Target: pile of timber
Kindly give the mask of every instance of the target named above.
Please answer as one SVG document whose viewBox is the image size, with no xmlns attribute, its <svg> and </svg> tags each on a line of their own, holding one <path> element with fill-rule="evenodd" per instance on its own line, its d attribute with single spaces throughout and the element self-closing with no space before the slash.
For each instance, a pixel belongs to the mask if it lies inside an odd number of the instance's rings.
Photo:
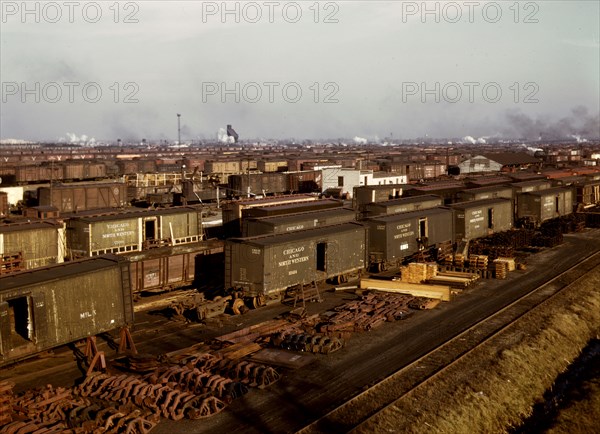
<svg viewBox="0 0 600 434">
<path fill-rule="evenodd" d="M 360 279 L 360 289 L 368 289 L 401 294 L 407 294 L 420 297 L 439 299 L 443 301 L 450 301 L 450 287 L 446 285 L 437 285 L 410 283 L 402 281 L 393 281 L 365 278 Z"/>
<path fill-rule="evenodd" d="M 215 340 L 223 342 L 229 342 L 233 344 L 240 343 L 251 343 L 262 337 L 268 336 L 277 332 L 279 332 L 290 327 L 290 323 L 288 321 L 280 319 L 282 320 L 270 320 L 234 331 L 230 333 L 216 337 Z"/>
<path fill-rule="evenodd" d="M 481 277 L 475 273 L 448 271 L 444 272 L 438 272 L 437 275 L 427 280 L 426 283 L 430 284 L 441 285 L 445 285 L 450 287 L 453 289 L 463 289 L 467 287 L 479 279 Z"/>
<path fill-rule="evenodd" d="M 495 270 L 495 277 L 498 279 L 505 279 L 510 271 L 514 271 L 516 268 L 516 264 L 514 258 L 498 258 L 494 260 Z"/>
<path fill-rule="evenodd" d="M 437 275 L 437 264 L 433 263 L 410 263 L 406 266 L 401 268 L 401 278 L 402 282 L 409 283 L 417 284 Z"/>
<path fill-rule="evenodd" d="M 486 255 L 470 255 L 469 258 L 469 267 L 472 268 L 480 270 L 486 270 L 488 267 L 488 256 Z"/>
</svg>

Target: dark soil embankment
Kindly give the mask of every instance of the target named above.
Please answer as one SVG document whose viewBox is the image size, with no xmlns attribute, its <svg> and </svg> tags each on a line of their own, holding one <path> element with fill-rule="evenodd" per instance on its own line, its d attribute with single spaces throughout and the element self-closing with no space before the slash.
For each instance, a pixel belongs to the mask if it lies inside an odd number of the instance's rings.
<svg viewBox="0 0 600 434">
<path fill-rule="evenodd" d="M 596 267 L 583 278 L 572 284 L 560 294 L 515 322 L 503 332 L 450 368 L 439 377 L 400 399 L 392 406 L 359 427 L 357 432 L 413 432 L 476 433 L 505 432 L 522 423 L 532 412 L 533 406 L 538 402 L 560 373 L 565 371 L 591 339 L 597 337 L 600 327 L 600 267 Z"/>
</svg>

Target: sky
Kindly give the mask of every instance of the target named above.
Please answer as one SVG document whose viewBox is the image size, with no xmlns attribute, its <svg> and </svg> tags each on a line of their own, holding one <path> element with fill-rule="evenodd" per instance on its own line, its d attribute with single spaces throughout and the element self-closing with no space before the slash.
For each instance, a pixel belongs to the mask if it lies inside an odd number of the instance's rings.
<svg viewBox="0 0 600 434">
<path fill-rule="evenodd" d="M 300 1 L 228 2 L 174 1 L 87 2 L 83 1 L 27 2 L 1 0 L 0 71 L 2 89 L 0 137 L 38 141 L 77 140 L 83 136 L 101 141 L 177 140 L 179 113 L 182 141 L 216 139 L 219 129 L 231 123 L 242 139 L 322 139 L 362 137 L 370 140 L 465 137 L 510 137 L 569 136 L 600 137 L 600 2 L 596 1 Z"/>
</svg>

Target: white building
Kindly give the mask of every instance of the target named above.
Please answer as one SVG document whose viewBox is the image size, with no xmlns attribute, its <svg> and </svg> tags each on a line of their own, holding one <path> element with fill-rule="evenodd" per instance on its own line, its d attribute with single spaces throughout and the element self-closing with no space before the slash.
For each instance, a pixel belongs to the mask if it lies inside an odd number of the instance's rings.
<svg viewBox="0 0 600 434">
<path fill-rule="evenodd" d="M 403 184 L 407 183 L 407 175 L 393 174 L 385 172 L 374 172 L 371 170 L 361 170 L 337 167 L 321 168 L 322 174 L 322 190 L 323 192 L 329 189 L 340 189 L 342 195 L 346 194 L 348 198 L 352 197 L 354 187 L 370 185 Z"/>
</svg>

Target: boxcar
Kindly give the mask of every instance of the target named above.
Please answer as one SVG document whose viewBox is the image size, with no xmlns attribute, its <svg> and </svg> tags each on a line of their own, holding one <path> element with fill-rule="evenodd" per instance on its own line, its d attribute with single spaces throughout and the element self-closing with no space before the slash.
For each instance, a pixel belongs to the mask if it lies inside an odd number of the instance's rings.
<svg viewBox="0 0 600 434">
<path fill-rule="evenodd" d="M 517 218 L 522 219 L 529 219 L 538 224 L 550 219 L 561 216 L 573 213 L 573 190 L 569 188 L 559 188 L 561 187 L 525 193 L 517 195 Z"/>
<path fill-rule="evenodd" d="M 273 173 L 264 173 L 238 174 L 230 175 L 228 178 L 228 186 L 233 195 L 244 195 L 250 193 L 258 194 L 269 193 L 284 193 L 288 191 L 287 174 L 275 172 Z"/>
<path fill-rule="evenodd" d="M 278 295 L 290 287 L 302 284 L 307 284 L 349 274 L 364 269 L 366 264 L 367 246 L 367 232 L 365 227 L 358 223 L 347 223 L 336 225 L 284 234 L 275 234 L 248 238 L 230 239 L 225 241 L 225 287 L 242 289 L 245 296 L 253 297 Z"/>
<path fill-rule="evenodd" d="M 9 363 L 49 349 L 124 326 L 133 323 L 133 307 L 129 282 L 128 264 L 115 256 L 111 255 L 78 261 L 70 262 L 29 271 L 0 276 L 0 364 Z"/>
<path fill-rule="evenodd" d="M 328 225 L 346 223 L 356 220 L 356 213 L 353 209 L 343 208 L 335 208 L 329 209 L 305 212 L 270 217 L 254 218 L 248 218 L 243 220 L 243 236 L 247 237 L 277 233 L 286 233 L 315 228 Z"/>
<path fill-rule="evenodd" d="M 26 222 L 19 223 L 5 224 L 0 224 L 0 256 L 12 255 L 16 258 L 19 257 L 21 263 L 16 266 L 10 268 L 19 268 L 30 269 L 63 262 L 64 256 L 64 231 L 62 225 L 49 221 L 42 221 Z M 0 274 L 8 270 L 0 269 Z"/>
<path fill-rule="evenodd" d="M 322 192 L 322 173 L 319 169 L 315 171 L 305 171 L 289 172 L 287 175 L 288 190 L 291 192 L 305 193 Z"/>
<path fill-rule="evenodd" d="M 132 211 L 73 217 L 67 221 L 67 242 L 68 256 L 73 258 L 91 256 L 109 253 L 121 253 L 144 250 L 148 248 L 163 245 L 174 245 L 191 243 L 201 241 L 203 237 L 201 209 L 192 207 L 172 207 L 174 208 Z"/>
<path fill-rule="evenodd" d="M 497 186 L 491 186 L 468 189 L 461 192 L 458 194 L 459 201 L 470 201 L 479 200 L 500 198 L 513 199 L 513 189 L 511 186 L 503 185 L 499 185 Z"/>
<path fill-rule="evenodd" d="M 361 212 L 367 204 L 385 201 L 399 198 L 403 195 L 403 191 L 407 188 L 407 185 L 401 184 L 393 184 L 389 185 L 374 185 L 354 187 L 353 190 L 353 206 Z"/>
<path fill-rule="evenodd" d="M 412 211 L 423 209 L 434 208 L 443 205 L 443 200 L 441 197 L 433 195 L 422 195 L 424 196 L 407 197 L 367 204 L 365 207 L 364 217 L 371 217 L 381 215 L 386 215 Z"/>
<path fill-rule="evenodd" d="M 51 187 L 42 187 L 38 188 L 39 205 L 44 206 L 55 206 L 62 213 L 108 208 L 121 208 L 128 205 L 127 196 L 127 186 L 123 183 L 92 183 L 88 184 L 66 185 L 55 185 Z"/>
<path fill-rule="evenodd" d="M 223 253 L 223 241 L 209 240 L 197 243 L 175 246 L 168 246 L 156 248 L 145 251 L 128 253 L 123 255 L 130 263 L 131 288 L 133 293 L 166 291 L 179 287 L 192 285 L 198 276 L 208 274 L 216 270 L 198 269 L 201 264 L 210 262 L 197 259 L 198 255 L 218 255 Z"/>
<path fill-rule="evenodd" d="M 388 266 L 396 266 L 405 258 L 418 252 L 422 248 L 435 246 L 436 244 L 453 240 L 453 231 L 452 210 L 441 207 L 375 217 L 364 220 L 369 229 L 369 266 L 382 270 Z"/>
<path fill-rule="evenodd" d="M 454 211 L 454 229 L 455 241 L 459 241 L 464 239 L 468 240 L 486 236 L 496 232 L 505 231 L 511 229 L 514 221 L 512 200 L 503 198 L 487 199 L 452 204 L 451 207 Z"/>
</svg>

